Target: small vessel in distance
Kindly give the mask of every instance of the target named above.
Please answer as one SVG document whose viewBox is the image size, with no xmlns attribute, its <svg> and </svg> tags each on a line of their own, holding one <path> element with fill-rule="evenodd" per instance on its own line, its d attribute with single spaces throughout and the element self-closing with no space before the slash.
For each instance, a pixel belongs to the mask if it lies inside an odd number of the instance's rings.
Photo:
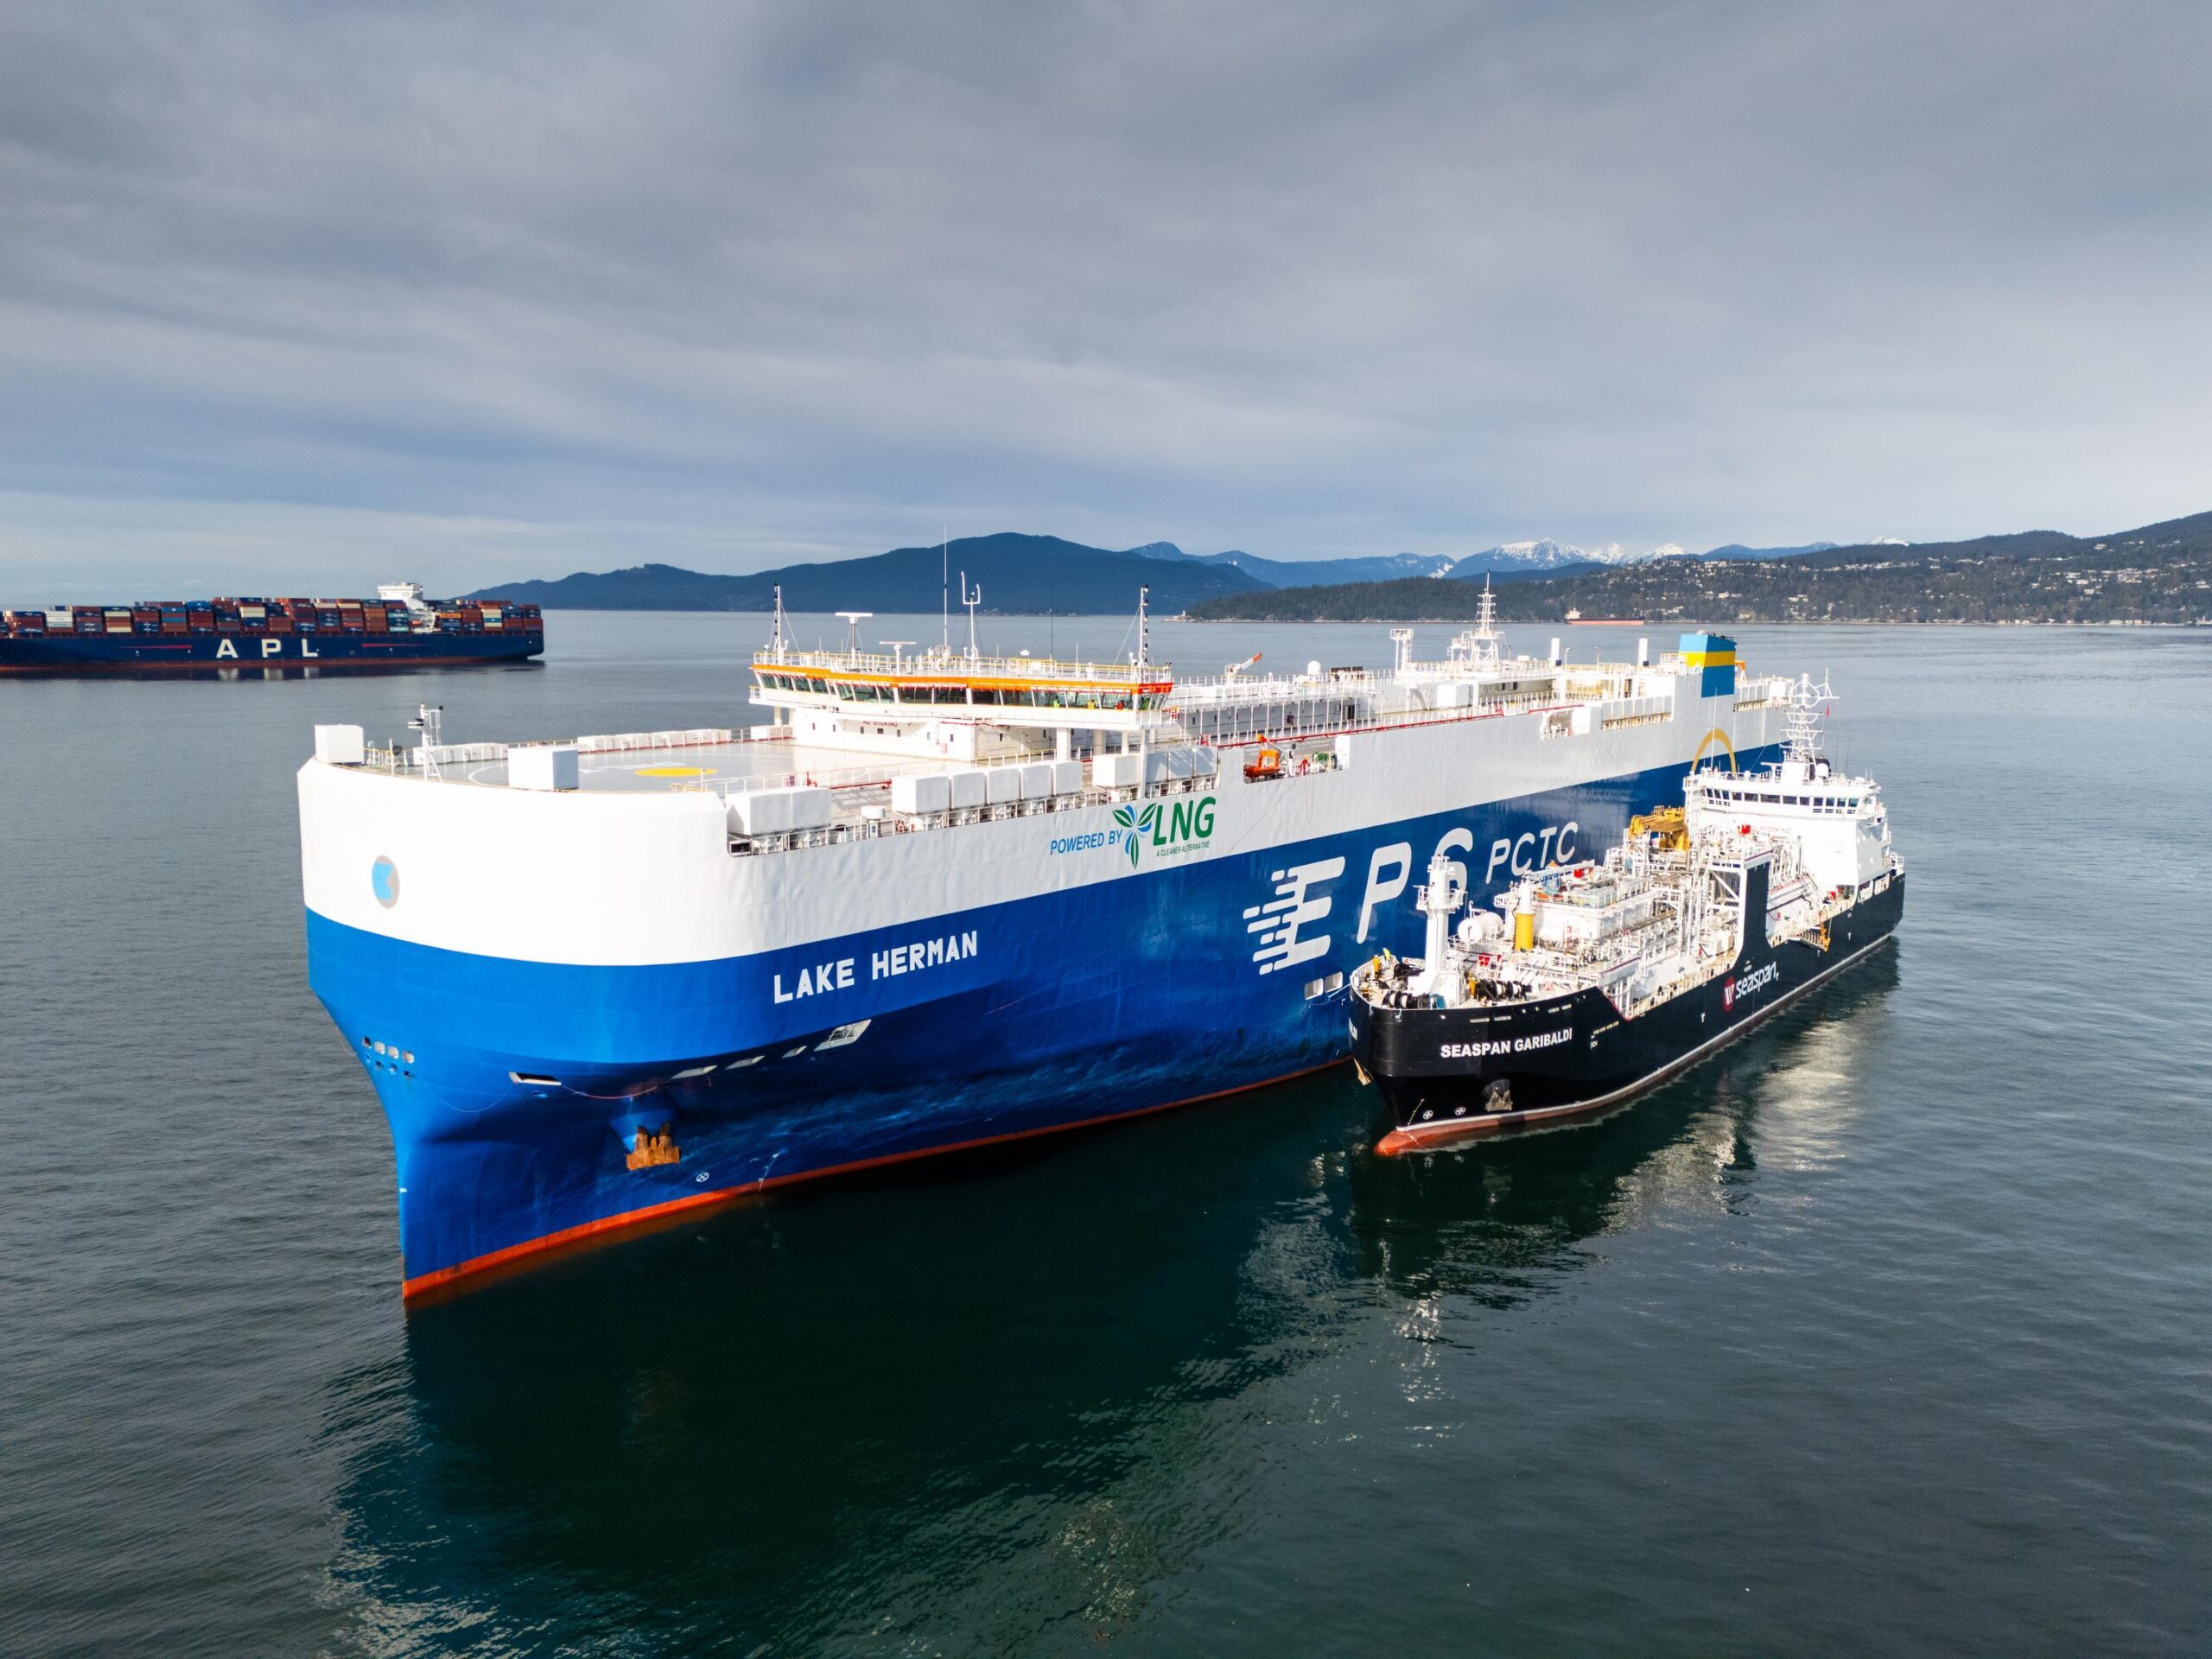
<svg viewBox="0 0 2212 1659">
<path fill-rule="evenodd" d="M 125 606 L 62 605 L 45 609 L 0 611 L 0 674 L 222 670 L 257 666 L 276 669 L 373 666 L 410 667 L 523 660 L 543 653 L 543 626 L 539 607 L 492 601 L 427 601 L 418 583 L 380 584 L 376 600 L 227 598 L 140 602 Z"/>
<path fill-rule="evenodd" d="M 1569 609 L 1562 620 L 1567 625 L 1586 626 L 1633 626 L 1644 625 L 1645 619 L 1641 616 L 1611 617 L 1586 617 L 1577 609 Z"/>
<path fill-rule="evenodd" d="M 1675 1073 L 1887 941 L 1901 917 L 1904 880 L 1878 785 L 1837 772 L 1818 753 L 1818 713 L 1831 694 L 1802 677 L 1792 692 L 1783 757 L 1758 775 L 1694 770 L 1683 782 L 1684 804 L 1641 814 L 1602 861 L 1537 871 L 1497 896 L 1497 915 L 1475 911 L 1452 926 L 1467 896 L 1467 872 L 1440 848 L 1416 901 L 1427 923 L 1423 958 L 1374 957 L 1351 978 L 1351 1033 L 1360 1073 L 1380 1087 L 1395 1126 L 1376 1146 L 1386 1155 L 1425 1149 L 1510 1127 L 1560 1122 L 1618 1103 Z"/>
</svg>

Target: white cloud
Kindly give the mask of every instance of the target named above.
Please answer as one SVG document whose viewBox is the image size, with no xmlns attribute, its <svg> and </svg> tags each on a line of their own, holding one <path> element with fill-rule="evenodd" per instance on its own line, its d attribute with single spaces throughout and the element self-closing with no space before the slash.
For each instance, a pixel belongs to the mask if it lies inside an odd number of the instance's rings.
<svg viewBox="0 0 2212 1659">
<path fill-rule="evenodd" d="M 1463 550 L 1528 528 L 1583 545 L 1838 539 L 1871 509 L 1922 539 L 2034 525 L 2106 531 L 2212 505 L 2212 318 L 2200 300 L 2212 238 L 2212 151 L 2201 143 L 2196 69 L 2212 50 L 2212 11 L 2188 3 L 2135 8 L 2127 26 L 2052 0 L 1986 14 L 1904 5 L 1532 10 L 1502 5 L 729 8 L 672 0 L 621 9 L 339 9 L 234 0 L 155 10 L 87 0 L 17 9 L 0 26 L 0 580 L 74 565 L 149 582 L 186 565 L 226 586 L 329 559 L 370 578 L 393 544 L 461 582 L 659 556 L 732 569 L 1000 527 L 1294 555 Z"/>
</svg>

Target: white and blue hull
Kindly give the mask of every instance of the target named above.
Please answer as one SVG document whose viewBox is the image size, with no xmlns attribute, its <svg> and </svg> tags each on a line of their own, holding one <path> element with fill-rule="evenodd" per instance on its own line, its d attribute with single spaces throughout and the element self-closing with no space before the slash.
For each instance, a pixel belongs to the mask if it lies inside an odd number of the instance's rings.
<svg viewBox="0 0 2212 1659">
<path fill-rule="evenodd" d="M 1747 765 L 1767 758 L 1766 710 L 1688 697 L 1681 719 L 1547 741 L 1529 719 L 1471 721 L 1353 737 L 1342 772 L 1171 795 L 1134 856 L 1110 804 L 735 856 L 712 796 L 554 797 L 388 778 L 311 762 L 300 775 L 311 982 L 377 1085 L 394 1135 L 406 1285 L 418 1291 L 545 1246 L 801 1178 L 1128 1116 L 1240 1090 L 1338 1060 L 1349 1052 L 1340 977 L 1382 949 L 1419 950 L 1410 886 L 1440 845 L 1459 849 L 1478 901 L 1539 862 L 1597 855 L 1638 811 L 1681 798 L 1681 776 L 1718 730 Z M 668 1136 L 675 1160 L 632 1168 L 639 1130 Z"/>
</svg>

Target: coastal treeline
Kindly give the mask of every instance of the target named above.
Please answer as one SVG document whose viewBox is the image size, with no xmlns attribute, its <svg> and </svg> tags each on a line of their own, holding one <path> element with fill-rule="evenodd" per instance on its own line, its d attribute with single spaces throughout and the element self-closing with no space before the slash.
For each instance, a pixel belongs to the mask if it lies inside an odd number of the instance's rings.
<svg viewBox="0 0 2212 1659">
<path fill-rule="evenodd" d="M 1588 618 L 1636 616 L 1655 622 L 2190 623 L 2212 621 L 2212 512 L 2093 539 L 2042 531 L 1957 543 L 1849 547 L 1768 561 L 1667 558 L 1550 578 L 1525 577 L 1495 587 L 1498 615 L 1507 621 L 1558 621 L 1572 609 Z M 1190 607 L 1196 620 L 1456 621 L 1473 619 L 1480 604 L 1481 584 L 1456 579 L 1412 579 L 1221 595 Z"/>
</svg>

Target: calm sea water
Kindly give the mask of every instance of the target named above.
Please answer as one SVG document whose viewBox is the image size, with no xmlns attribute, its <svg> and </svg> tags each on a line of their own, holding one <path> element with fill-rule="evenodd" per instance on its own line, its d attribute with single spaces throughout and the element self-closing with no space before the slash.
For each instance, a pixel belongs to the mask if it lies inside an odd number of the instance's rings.
<svg viewBox="0 0 2212 1659">
<path fill-rule="evenodd" d="M 2205 1654 L 2212 1644 L 2212 865 L 2205 853 L 2212 637 L 2130 631 L 1744 631 L 1759 666 L 1830 668 L 1844 696 L 1836 747 L 1885 780 L 1914 880 L 1899 949 L 1606 1122 L 1418 1162 L 1372 1158 L 1371 1097 L 1342 1073 L 1116 1129 L 758 1202 L 403 1313 L 387 1136 L 367 1082 L 304 985 L 291 776 L 319 720 L 396 733 L 418 698 L 443 702 L 452 740 L 728 722 L 739 717 L 750 618 L 556 615 L 543 667 L 362 680 L 0 684 L 0 1652 L 260 1654 L 1713 1653 Z M 1383 630 L 1160 626 L 1160 652 L 1195 671 L 1263 649 L 1270 664 L 1385 660 Z M 993 644 L 1116 648 L 1121 623 L 987 622 Z M 930 639 L 934 619 L 870 626 Z"/>
</svg>

